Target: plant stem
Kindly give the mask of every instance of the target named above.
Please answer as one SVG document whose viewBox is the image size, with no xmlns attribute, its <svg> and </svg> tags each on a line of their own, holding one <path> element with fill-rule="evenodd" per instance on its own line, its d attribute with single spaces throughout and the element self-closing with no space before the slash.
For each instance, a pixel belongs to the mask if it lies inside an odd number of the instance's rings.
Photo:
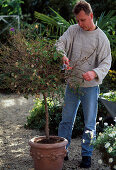
<svg viewBox="0 0 116 170">
<path fill-rule="evenodd" d="M 45 92 L 43 93 L 45 104 L 45 109 L 46 121 L 45 130 L 46 138 L 49 139 L 49 116 L 47 104 L 47 96 Z"/>
</svg>

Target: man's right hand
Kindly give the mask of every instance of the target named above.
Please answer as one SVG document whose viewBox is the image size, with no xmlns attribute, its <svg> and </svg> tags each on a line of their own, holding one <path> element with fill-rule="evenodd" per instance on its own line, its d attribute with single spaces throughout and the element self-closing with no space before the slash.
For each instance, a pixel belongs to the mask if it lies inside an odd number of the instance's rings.
<svg viewBox="0 0 116 170">
<path fill-rule="evenodd" d="M 63 64 L 67 65 L 66 66 L 66 69 L 64 70 L 71 70 L 72 68 L 73 67 L 69 67 L 69 59 L 65 56 L 63 56 L 62 61 L 63 59 Z"/>
<path fill-rule="evenodd" d="M 62 58 L 63 64 L 66 64 L 66 66 L 69 66 L 69 59 L 65 56 L 63 57 Z"/>
<path fill-rule="evenodd" d="M 69 64 L 69 59 L 65 56 L 63 56 L 62 61 L 63 59 L 63 64 L 65 64 L 68 68 Z"/>
</svg>

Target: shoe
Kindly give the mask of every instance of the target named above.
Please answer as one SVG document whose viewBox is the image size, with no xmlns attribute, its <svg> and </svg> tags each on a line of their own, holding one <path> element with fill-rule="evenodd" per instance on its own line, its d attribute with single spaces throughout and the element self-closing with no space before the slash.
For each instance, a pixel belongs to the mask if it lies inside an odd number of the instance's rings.
<svg viewBox="0 0 116 170">
<path fill-rule="evenodd" d="M 64 156 L 64 160 L 66 161 L 69 160 L 68 153 L 67 151 L 65 158 Z"/>
<path fill-rule="evenodd" d="M 82 168 L 90 168 L 91 166 L 91 157 L 89 156 L 82 156 L 82 160 L 79 167 Z"/>
</svg>

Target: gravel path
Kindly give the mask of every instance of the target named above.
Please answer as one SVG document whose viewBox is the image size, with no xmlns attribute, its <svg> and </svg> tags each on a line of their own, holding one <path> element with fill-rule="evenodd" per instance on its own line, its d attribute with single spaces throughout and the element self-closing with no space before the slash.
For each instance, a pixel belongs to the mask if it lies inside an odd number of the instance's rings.
<svg viewBox="0 0 116 170">
<path fill-rule="evenodd" d="M 34 170 L 33 166 L 33 162 L 31 156 L 29 156 L 29 147 L 28 143 L 29 139 L 30 139 L 37 135 L 41 135 L 42 134 L 38 131 L 34 130 L 28 130 L 24 128 L 24 124 L 26 123 L 26 118 L 29 114 L 29 110 L 31 110 L 33 106 L 33 100 L 34 98 L 30 96 L 27 101 L 23 96 L 19 96 L 14 94 L 1 94 L 0 92 L 0 170 Z M 81 160 L 80 149 L 81 151 L 81 139 L 79 138 L 75 138 L 77 139 L 72 139 L 71 146 L 69 150 L 70 151 L 69 160 L 69 161 L 64 162 L 64 165 L 63 170 L 80 170 L 80 168 L 78 168 L 79 163 Z M 101 159 L 101 155 L 98 151 L 94 151 L 92 159 L 92 167 L 88 169 L 91 170 L 109 170 L 111 169 L 104 164 L 98 164 L 98 160 Z"/>
</svg>

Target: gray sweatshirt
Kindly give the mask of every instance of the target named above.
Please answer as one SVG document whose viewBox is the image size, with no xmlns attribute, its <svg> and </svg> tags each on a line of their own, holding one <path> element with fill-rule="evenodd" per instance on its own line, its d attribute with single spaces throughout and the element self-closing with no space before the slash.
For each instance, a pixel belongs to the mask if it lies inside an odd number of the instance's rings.
<svg viewBox="0 0 116 170">
<path fill-rule="evenodd" d="M 78 85 L 81 87 L 91 87 L 96 86 L 102 83 L 103 80 L 107 74 L 111 66 L 111 53 L 110 44 L 108 39 L 104 32 L 98 27 L 96 30 L 92 31 L 85 31 L 77 24 L 70 26 L 67 30 L 59 39 L 56 44 L 56 48 L 57 50 L 62 52 L 64 56 L 68 57 L 70 60 L 70 66 L 73 67 L 72 71 L 69 71 L 70 77 L 68 77 L 68 83 L 73 87 L 74 85 L 74 87 Z M 88 71 L 92 71 L 92 70 L 96 72 L 97 76 L 98 77 L 91 81 L 87 81 L 83 80 L 82 74 Z"/>
</svg>

